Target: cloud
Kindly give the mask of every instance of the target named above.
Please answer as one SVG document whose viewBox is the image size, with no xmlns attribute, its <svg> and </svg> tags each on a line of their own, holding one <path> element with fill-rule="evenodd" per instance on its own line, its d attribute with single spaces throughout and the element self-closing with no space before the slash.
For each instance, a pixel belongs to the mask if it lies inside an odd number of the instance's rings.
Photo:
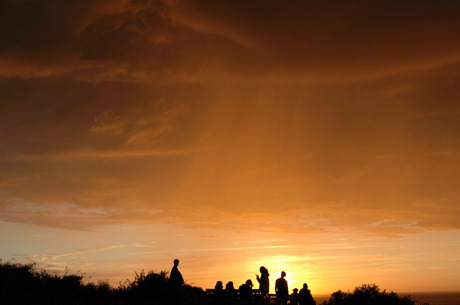
<svg viewBox="0 0 460 305">
<path fill-rule="evenodd" d="M 108 209 L 105 216 L 94 214 L 93 219 L 77 209 L 72 216 L 58 212 L 5 211 L 2 216 L 7 221 L 30 222 L 43 226 L 66 226 L 72 222 L 72 228 L 94 228 L 101 224 L 149 222 L 182 223 L 187 226 L 234 229 L 256 227 L 267 231 L 280 230 L 296 232 L 333 232 L 337 230 L 363 230 L 385 234 L 413 233 L 424 230 L 457 228 L 456 214 L 451 209 L 459 194 L 454 182 L 458 180 L 458 142 L 458 109 L 453 81 L 438 80 L 435 76 L 447 74 L 454 80 L 459 77 L 452 67 L 440 71 L 348 84 L 327 84 L 307 88 L 294 84 L 263 85 L 245 84 L 152 86 L 117 82 L 93 84 L 75 81 L 3 80 L 2 85 L 2 139 L 0 183 L 6 198 L 15 198 L 45 207 L 66 203 L 84 209 Z M 135 209 L 155 209 L 162 213 L 144 216 Z M 438 208 L 429 211 L 419 203 L 433 203 Z M 1 204 L 8 208 L 18 204 L 9 201 Z M 433 105 L 442 100 L 438 107 Z"/>
<path fill-rule="evenodd" d="M 211 2 L 169 1 L 82 1 L 65 6 L 58 1 L 42 1 L 2 2 L 1 27 L 7 29 L 1 36 L 0 59 L 4 64 L 1 74 L 6 76 L 33 77 L 62 76 L 91 81 L 119 80 L 132 81 L 206 81 L 230 77 L 238 79 L 251 80 L 260 78 L 280 80 L 351 79 L 380 76 L 436 67 L 459 62 L 459 47 L 455 34 L 460 26 L 455 14 L 458 5 L 450 1 L 440 1 L 435 7 L 428 1 L 413 1 L 389 5 L 355 1 L 342 3 L 320 3 L 309 1 L 293 1 L 289 4 L 273 1 L 268 2 L 220 1 Z"/>
<path fill-rule="evenodd" d="M 339 4 L 293 1 L 291 6 L 281 2 L 199 1 L 83 1 L 64 8 L 62 2 L 50 1 L 2 2 L 0 25 L 8 30 L 0 36 L 0 101 L 0 176 L 2 220 L 49 226 L 60 226 L 74 229 L 95 228 L 98 224 L 140 222 L 177 222 L 185 225 L 234 229 L 255 226 L 264 230 L 283 230 L 295 232 L 329 232 L 342 229 L 398 234 L 437 229 L 458 229 L 455 205 L 458 200 L 459 117 L 458 62 L 459 46 L 455 35 L 459 26 L 454 2 L 440 2 L 435 6 L 424 1 L 393 4 L 378 4 L 358 1 Z M 28 203 L 45 209 L 31 211 Z M 138 211 L 162 211 L 154 215 Z M 104 208 L 104 216 L 93 211 Z"/>
<path fill-rule="evenodd" d="M 194 79 L 204 69 L 212 68 L 215 63 L 225 63 L 227 56 L 233 60 L 225 66 L 230 67 L 240 58 L 245 58 L 248 53 L 246 48 L 223 37 L 201 33 L 189 28 L 172 24 L 170 18 L 172 7 L 162 1 L 127 2 L 122 0 L 108 6 L 106 1 L 86 1 L 63 7 L 61 3 L 52 0 L 44 2 L 28 1 L 20 3 L 8 2 L 2 3 L 2 27 L 8 29 L 3 33 L 0 48 L 0 59 L 5 64 L 0 75 L 22 77 L 69 77 L 88 81 L 112 79 L 134 81 L 142 80 L 179 79 L 187 80 Z"/>
<path fill-rule="evenodd" d="M 173 20 L 193 27 L 218 33 L 236 41 L 247 41 L 263 50 L 265 64 L 278 73 L 284 71 L 308 71 L 336 73 L 347 73 L 341 77 L 352 77 L 353 72 L 371 74 L 377 71 L 400 69 L 404 67 L 414 67 L 444 55 L 458 61 L 458 45 L 449 41 L 454 38 L 451 29 L 460 26 L 454 13 L 456 5 L 451 2 L 443 2 L 435 8 L 427 1 L 381 4 L 358 1 L 343 3 L 319 3 L 312 1 L 294 1 L 287 3 L 273 1 L 265 2 L 257 1 L 249 3 L 244 1 L 219 1 L 194 3 L 186 1 L 177 1 L 179 9 L 172 12 Z"/>
</svg>

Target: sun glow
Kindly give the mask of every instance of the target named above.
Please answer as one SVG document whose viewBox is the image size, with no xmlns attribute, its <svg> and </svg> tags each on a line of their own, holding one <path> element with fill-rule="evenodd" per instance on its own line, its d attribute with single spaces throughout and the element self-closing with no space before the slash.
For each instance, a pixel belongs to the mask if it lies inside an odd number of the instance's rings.
<svg viewBox="0 0 460 305">
<path fill-rule="evenodd" d="M 302 262 L 309 258 L 300 256 L 290 255 L 275 255 L 273 256 L 266 256 L 258 258 L 257 261 L 251 261 L 250 265 L 256 270 L 261 266 L 265 266 L 268 270 L 270 274 L 270 289 L 271 293 L 274 293 L 274 284 L 276 279 L 280 277 L 283 270 L 287 273 L 285 278 L 288 282 L 290 292 L 295 288 L 302 288 L 303 283 L 308 283 L 309 286 L 316 287 L 314 280 L 311 276 L 308 264 L 306 267 Z M 254 286 L 258 288 L 258 285 Z"/>
</svg>

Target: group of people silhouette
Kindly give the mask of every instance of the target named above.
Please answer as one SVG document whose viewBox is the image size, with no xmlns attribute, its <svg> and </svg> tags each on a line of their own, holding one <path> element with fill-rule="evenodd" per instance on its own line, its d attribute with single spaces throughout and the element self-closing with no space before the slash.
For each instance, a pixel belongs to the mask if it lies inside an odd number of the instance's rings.
<svg viewBox="0 0 460 305">
<path fill-rule="evenodd" d="M 261 266 L 259 270 L 261 275 L 256 274 L 256 278 L 259 284 L 259 289 L 256 294 L 253 288 L 253 284 L 250 278 L 236 290 L 232 281 L 229 281 L 225 286 L 225 290 L 222 281 L 217 281 L 212 294 L 212 300 L 211 304 L 222 305 L 231 305 L 270 304 L 270 296 L 269 292 L 270 284 L 269 277 L 270 275 L 266 267 Z M 317 305 L 308 287 L 307 283 L 304 283 L 302 289 L 293 288 L 293 293 L 289 294 L 288 283 L 286 279 L 286 272 L 282 270 L 280 278 L 275 281 L 276 303 L 278 305 Z M 175 258 L 173 268 L 172 268 L 169 281 L 176 286 L 181 286 L 184 282 L 183 278 L 178 268 L 179 260 Z"/>
</svg>

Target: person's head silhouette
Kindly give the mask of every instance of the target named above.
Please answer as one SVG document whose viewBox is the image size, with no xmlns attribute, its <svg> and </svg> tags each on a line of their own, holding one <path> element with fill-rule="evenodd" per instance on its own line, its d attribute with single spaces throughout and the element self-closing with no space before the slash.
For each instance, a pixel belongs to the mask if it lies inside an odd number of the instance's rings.
<svg viewBox="0 0 460 305">
<path fill-rule="evenodd" d="M 281 277 L 284 278 L 286 276 L 286 272 L 284 271 L 281 272 Z"/>
<path fill-rule="evenodd" d="M 267 269 L 263 266 L 261 266 L 260 269 L 261 274 L 263 274 L 269 276 L 269 273 Z"/>
<path fill-rule="evenodd" d="M 178 267 L 177 266 L 179 265 L 179 261 L 180 260 L 176 259 L 174 261 L 174 266 Z"/>
</svg>

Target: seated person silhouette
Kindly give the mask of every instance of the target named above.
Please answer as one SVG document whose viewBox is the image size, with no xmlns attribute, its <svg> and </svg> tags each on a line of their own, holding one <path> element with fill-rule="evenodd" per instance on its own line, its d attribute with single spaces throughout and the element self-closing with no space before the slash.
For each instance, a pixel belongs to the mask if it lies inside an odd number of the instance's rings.
<svg viewBox="0 0 460 305">
<path fill-rule="evenodd" d="M 299 289 L 295 288 L 294 287 L 293 292 L 290 296 L 290 303 L 288 304 L 293 305 L 299 305 L 299 297 L 298 290 Z"/>
<path fill-rule="evenodd" d="M 304 283 L 302 288 L 299 293 L 299 304 L 302 305 L 316 305 L 316 302 L 311 294 L 310 289 L 309 291 L 307 283 Z"/>
<path fill-rule="evenodd" d="M 225 292 L 225 296 L 226 304 L 236 304 L 237 298 L 237 292 L 234 287 L 234 285 L 232 281 L 229 281 L 226 285 Z"/>
<path fill-rule="evenodd" d="M 212 304 L 220 305 L 224 303 L 224 294 L 223 285 L 222 281 L 218 281 L 215 286 L 215 287 L 212 299 Z"/>
<path fill-rule="evenodd" d="M 252 300 L 252 290 L 253 284 L 251 280 L 249 278 L 246 282 L 239 287 L 240 303 L 241 304 L 250 304 Z"/>
</svg>

